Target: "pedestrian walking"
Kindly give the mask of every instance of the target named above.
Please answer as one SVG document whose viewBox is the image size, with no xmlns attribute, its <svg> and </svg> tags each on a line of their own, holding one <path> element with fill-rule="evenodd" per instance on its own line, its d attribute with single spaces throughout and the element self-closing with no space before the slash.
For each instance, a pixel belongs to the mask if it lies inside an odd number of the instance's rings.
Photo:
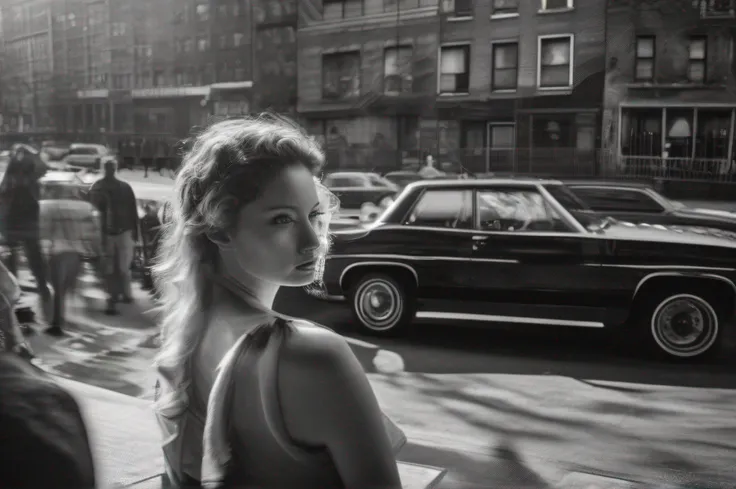
<svg viewBox="0 0 736 489">
<path fill-rule="evenodd" d="M 109 315 L 117 314 L 116 304 L 120 301 L 127 303 L 132 303 L 132 283 L 131 268 L 139 230 L 137 203 L 132 187 L 127 183 L 120 180 L 116 177 L 117 167 L 115 161 L 107 161 L 104 165 L 105 173 L 104 177 L 93 184 L 90 190 L 90 199 L 100 212 L 101 220 L 103 259 L 103 273 L 106 278 L 108 296 L 108 305 L 105 312 Z"/>
<path fill-rule="evenodd" d="M 18 273 L 18 248 L 22 247 L 29 267 L 36 281 L 39 297 L 42 303 L 42 309 L 46 315 L 50 306 L 51 292 L 48 287 L 46 268 L 42 253 L 39 232 L 40 210 L 40 188 L 39 179 L 49 170 L 35 149 L 25 145 L 16 145 L 11 151 L 11 157 L 0 187 L 0 231 L 5 237 L 10 253 L 6 268 L 16 277 Z"/>
<path fill-rule="evenodd" d="M 54 290 L 53 309 L 50 326 L 46 331 L 47 335 L 62 336 L 66 313 L 66 303 L 68 296 L 76 290 L 78 278 L 83 268 L 83 258 L 98 258 L 102 257 L 101 240 L 101 232 L 99 220 L 89 209 L 90 203 L 83 200 L 79 201 L 64 199 L 64 190 L 60 187 L 50 189 L 49 199 L 42 215 L 42 229 L 44 238 L 50 242 L 48 257 L 48 267 L 49 279 Z"/>
</svg>

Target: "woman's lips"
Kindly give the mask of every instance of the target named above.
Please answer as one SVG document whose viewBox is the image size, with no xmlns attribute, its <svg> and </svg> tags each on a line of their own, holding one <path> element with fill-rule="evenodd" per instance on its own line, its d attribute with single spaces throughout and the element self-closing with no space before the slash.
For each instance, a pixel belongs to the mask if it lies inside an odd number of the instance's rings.
<svg viewBox="0 0 736 489">
<path fill-rule="evenodd" d="M 314 269 L 317 263 L 316 259 L 301 264 L 296 267 L 297 269 L 306 271 Z"/>
</svg>

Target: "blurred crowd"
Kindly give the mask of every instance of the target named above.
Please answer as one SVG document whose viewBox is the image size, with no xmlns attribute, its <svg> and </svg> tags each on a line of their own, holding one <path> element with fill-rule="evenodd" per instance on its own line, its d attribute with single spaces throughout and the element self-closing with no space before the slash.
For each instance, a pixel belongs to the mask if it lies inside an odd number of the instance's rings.
<svg viewBox="0 0 736 489">
<path fill-rule="evenodd" d="M 19 144 L 12 147 L 10 159 L 0 184 L 0 236 L 5 258 L 0 274 L 3 283 L 17 283 L 21 251 L 28 269 L 35 280 L 39 303 L 37 310 L 40 315 L 37 322 L 46 322 L 46 333 L 58 336 L 64 334 L 67 297 L 75 291 L 80 275 L 85 268 L 91 270 L 107 292 L 106 315 L 118 315 L 118 303 L 128 304 L 133 301 L 131 268 L 138 243 L 143 240 L 143 251 L 149 263 L 154 253 L 160 220 L 151 206 L 146 206 L 140 219 L 138 205 L 132 186 L 116 177 L 117 163 L 113 159 L 104 163 L 104 175 L 91 185 L 87 191 L 80 191 L 77 199 L 69 198 L 69 191 L 60 186 L 50 186 L 42 190 L 40 180 L 49 169 L 34 147 Z M 19 338 L 13 315 L 9 314 L 0 325 L 7 338 Z M 3 301 L 11 309 L 20 294 L 3 287 Z"/>
</svg>

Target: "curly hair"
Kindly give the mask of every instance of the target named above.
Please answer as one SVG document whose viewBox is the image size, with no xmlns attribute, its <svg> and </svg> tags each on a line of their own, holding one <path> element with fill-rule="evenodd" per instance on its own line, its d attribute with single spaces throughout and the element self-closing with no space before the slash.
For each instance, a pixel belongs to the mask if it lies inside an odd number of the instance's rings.
<svg viewBox="0 0 736 489">
<path fill-rule="evenodd" d="M 267 184 L 285 168 L 292 165 L 303 165 L 314 175 L 324 215 L 316 226 L 323 245 L 322 262 L 317 275 L 319 279 L 324 266 L 324 258 L 329 244 L 327 230 L 330 217 L 338 208 L 337 200 L 319 181 L 318 177 L 324 164 L 324 153 L 317 143 L 294 122 L 274 114 L 262 114 L 255 117 L 227 120 L 214 124 L 194 138 L 192 147 L 185 156 L 175 181 L 174 192 L 163 228 L 162 242 L 152 274 L 161 291 L 162 316 L 161 347 L 155 363 L 160 375 L 171 384 L 170 395 L 157 400 L 156 410 L 169 416 L 183 412 L 188 404 L 186 389 L 189 382 L 188 364 L 205 328 L 213 287 L 211 272 L 217 272 L 217 246 L 207 237 L 213 233 L 231 231 L 235 226 L 239 209 L 259 197 Z"/>
</svg>

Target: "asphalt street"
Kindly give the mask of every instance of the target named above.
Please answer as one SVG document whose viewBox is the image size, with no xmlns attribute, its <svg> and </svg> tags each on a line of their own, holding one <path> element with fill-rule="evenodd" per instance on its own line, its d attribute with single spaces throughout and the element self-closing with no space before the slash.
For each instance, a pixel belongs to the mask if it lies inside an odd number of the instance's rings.
<svg viewBox="0 0 736 489">
<path fill-rule="evenodd" d="M 402 460 L 449 468 L 441 488 L 510 488 L 595 487 L 615 489 L 629 486 L 607 480 L 603 486 L 580 485 L 581 474 L 590 472 L 655 483 L 685 483 L 694 488 L 736 487 L 736 417 L 732 416 L 736 398 L 733 341 L 722 359 L 709 364 L 676 365 L 648 360 L 639 352 L 622 349 L 612 334 L 571 329 L 498 325 L 471 328 L 465 324 L 418 323 L 409 338 L 386 340 L 356 335 L 346 305 L 319 301 L 296 289 L 283 289 L 274 307 L 284 313 L 304 317 L 335 329 L 346 336 L 368 374 L 382 408 L 406 430 L 410 442 L 400 455 Z M 39 326 L 30 340 L 44 367 L 56 374 L 137 397 L 151 398 L 153 377 L 150 367 L 157 346 L 156 307 L 144 291 L 136 290 L 136 303 L 123 307 L 121 316 L 110 318 L 93 309 L 94 301 L 77 300 L 72 307 L 67 335 L 61 339 L 47 337 Z"/>
</svg>

